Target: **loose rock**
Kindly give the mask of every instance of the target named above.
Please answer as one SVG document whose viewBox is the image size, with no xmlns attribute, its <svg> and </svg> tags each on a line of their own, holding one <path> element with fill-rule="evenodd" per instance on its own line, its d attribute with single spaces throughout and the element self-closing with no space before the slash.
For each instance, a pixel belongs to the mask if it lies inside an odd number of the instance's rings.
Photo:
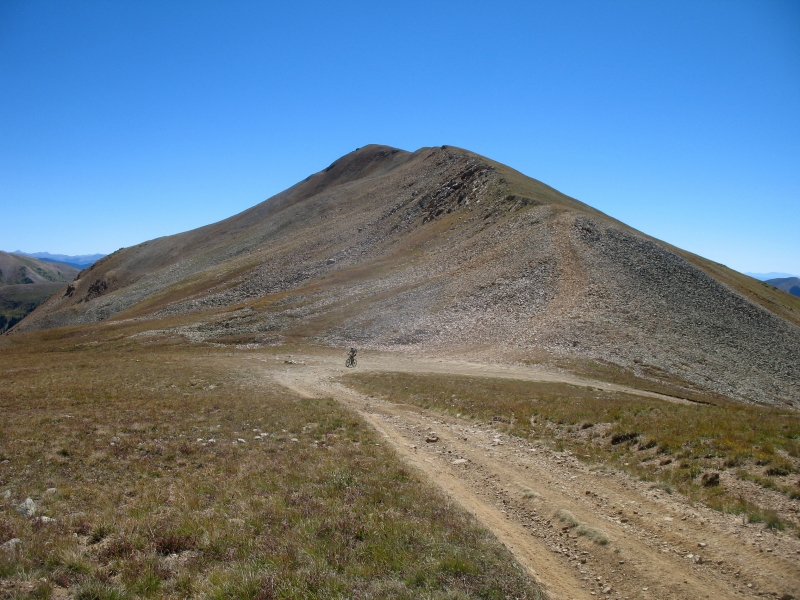
<svg viewBox="0 0 800 600">
<path fill-rule="evenodd" d="M 0 550 L 9 552 L 13 552 L 18 544 L 22 541 L 18 538 L 12 538 L 0 546 Z"/>
<path fill-rule="evenodd" d="M 26 518 L 30 518 L 34 516 L 36 512 L 36 506 L 33 500 L 29 497 L 17 506 L 17 512 Z"/>
</svg>

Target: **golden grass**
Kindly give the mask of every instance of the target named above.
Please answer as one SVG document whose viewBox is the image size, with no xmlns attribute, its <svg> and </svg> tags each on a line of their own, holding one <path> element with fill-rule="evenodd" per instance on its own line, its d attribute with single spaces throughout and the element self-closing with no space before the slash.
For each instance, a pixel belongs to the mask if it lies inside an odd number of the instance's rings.
<svg viewBox="0 0 800 600">
<path fill-rule="evenodd" d="M 179 345 L 134 343 L 123 338 L 100 343 L 38 337 L 39 349 L 17 342 L 0 347 L 0 545 L 13 537 L 21 540 L 14 551 L 0 551 L 0 594 L 46 598 L 65 588 L 76 598 L 191 597 L 222 598 L 506 598 L 539 598 L 540 594 L 505 549 L 461 511 L 400 464 L 394 454 L 380 444 L 365 423 L 330 399 L 301 399 L 286 390 L 250 376 L 202 350 Z M 37 503 L 37 515 L 56 519 L 47 523 L 22 517 L 14 508 L 28 496 Z"/>
<path fill-rule="evenodd" d="M 763 517 L 772 507 L 759 506 L 718 484 L 714 474 L 727 470 L 737 470 L 762 487 L 783 491 L 795 498 L 800 494 L 797 478 L 800 468 L 800 415 L 794 412 L 732 403 L 682 405 L 627 394 L 565 384 L 447 375 L 392 373 L 359 373 L 346 376 L 348 383 L 366 393 L 383 396 L 393 402 L 410 404 L 495 424 L 513 434 L 546 440 L 559 449 L 569 448 L 578 457 L 589 462 L 612 465 L 670 490 L 675 489 L 718 509 L 738 513 L 747 512 L 754 521 L 768 521 Z"/>
<path fill-rule="evenodd" d="M 638 368 L 646 377 L 637 375 L 632 369 L 622 367 L 612 363 L 588 359 L 574 358 L 576 359 L 557 359 L 552 362 L 557 366 L 584 377 L 625 386 L 640 390 L 653 392 L 699 403 L 714 404 L 724 404 L 732 402 L 729 398 L 702 387 L 696 385 L 653 365 L 640 364 Z"/>
</svg>

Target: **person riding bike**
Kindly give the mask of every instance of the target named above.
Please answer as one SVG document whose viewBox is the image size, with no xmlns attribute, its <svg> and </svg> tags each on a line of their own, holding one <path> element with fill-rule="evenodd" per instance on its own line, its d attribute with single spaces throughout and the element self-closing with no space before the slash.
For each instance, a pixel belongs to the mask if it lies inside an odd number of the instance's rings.
<svg viewBox="0 0 800 600">
<path fill-rule="evenodd" d="M 355 347 L 351 347 L 349 353 L 348 358 L 346 362 L 346 366 L 349 367 L 355 367 L 356 365 L 356 358 L 357 350 Z"/>
</svg>

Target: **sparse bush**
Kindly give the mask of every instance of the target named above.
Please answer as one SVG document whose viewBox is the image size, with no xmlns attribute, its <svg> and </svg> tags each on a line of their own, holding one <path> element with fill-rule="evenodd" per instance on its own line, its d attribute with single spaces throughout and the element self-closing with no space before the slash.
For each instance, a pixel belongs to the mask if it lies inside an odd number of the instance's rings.
<svg viewBox="0 0 800 600">
<path fill-rule="evenodd" d="M 588 526 L 580 526 L 577 531 L 578 535 L 585 536 L 590 539 L 594 542 L 600 545 L 607 545 L 610 541 L 610 540 L 607 534 L 599 530 L 587 527 Z"/>
<path fill-rule="evenodd" d="M 777 530 L 781 530 L 781 531 L 785 529 L 785 525 L 779 517 L 776 511 L 772 510 L 765 510 L 763 513 L 763 521 L 766 527 L 770 529 Z"/>
<path fill-rule="evenodd" d="M 573 514 L 568 511 L 563 509 L 559 509 L 555 514 L 558 519 L 564 523 L 569 527 L 576 527 L 580 524 Z"/>
<path fill-rule="evenodd" d="M 612 435 L 611 440 L 611 445 L 616 445 L 637 439 L 639 437 L 639 433 L 633 432 L 628 432 L 624 433 L 619 433 Z"/>
<path fill-rule="evenodd" d="M 193 537 L 176 533 L 172 533 L 162 536 L 157 536 L 152 542 L 157 553 L 162 555 L 177 554 L 184 551 L 193 549 L 197 547 L 197 540 Z"/>
<path fill-rule="evenodd" d="M 655 440 L 651 439 L 646 442 L 642 443 L 639 444 L 638 449 L 640 451 L 642 451 L 650 449 L 657 446 L 657 442 Z"/>
<path fill-rule="evenodd" d="M 93 527 L 89 536 L 89 543 L 94 544 L 98 543 L 104 539 L 112 532 L 112 528 L 109 524 L 105 523 L 101 523 Z"/>
<path fill-rule="evenodd" d="M 90 582 L 80 587 L 75 594 L 75 600 L 127 600 L 128 596 L 125 591 L 115 586 L 109 584 L 97 582 Z"/>
<path fill-rule="evenodd" d="M 781 465 L 777 465 L 772 467 L 767 468 L 765 472 L 767 476 L 786 476 L 790 474 L 790 469 L 785 466 Z"/>
</svg>

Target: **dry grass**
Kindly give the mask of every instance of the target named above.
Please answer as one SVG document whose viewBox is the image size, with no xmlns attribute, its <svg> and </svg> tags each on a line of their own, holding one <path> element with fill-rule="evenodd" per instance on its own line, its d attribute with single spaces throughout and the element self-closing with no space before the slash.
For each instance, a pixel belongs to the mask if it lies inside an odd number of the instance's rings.
<svg viewBox="0 0 800 600">
<path fill-rule="evenodd" d="M 206 351 L 162 343 L 145 346 L 125 340 L 75 343 L 53 335 L 37 338 L 39 347 L 16 343 L 0 348 L 0 545 L 13 537 L 22 540 L 15 551 L 0 551 L 0 597 L 49 597 L 68 589 L 76 598 L 191 597 L 224 598 L 471 598 L 540 597 L 538 591 L 494 538 L 398 462 L 361 420 L 331 400 L 303 400 L 283 389 L 232 370 Z M 38 516 L 56 519 L 47 523 L 22 517 L 14 508 L 27 497 L 35 499 Z"/>
<path fill-rule="evenodd" d="M 655 366 L 640 363 L 637 367 L 642 376 L 637 375 L 631 368 L 625 368 L 612 363 L 596 360 L 577 358 L 571 359 L 557 359 L 553 361 L 553 365 L 584 377 L 616 384 L 640 390 L 649 391 L 688 400 L 699 403 L 720 405 L 730 403 L 730 399 L 705 388 L 696 385 Z"/>
<path fill-rule="evenodd" d="M 771 507 L 760 506 L 719 484 L 718 473 L 728 470 L 738 471 L 740 479 L 747 479 L 764 487 L 784 492 L 794 498 L 800 495 L 797 479 L 800 471 L 800 415 L 794 412 L 731 403 L 681 405 L 626 394 L 564 384 L 446 375 L 418 375 L 399 373 L 361 373 L 348 376 L 348 381 L 366 393 L 384 396 L 394 402 L 411 404 L 495 424 L 513 434 L 547 440 L 559 449 L 567 448 L 587 462 L 612 465 L 657 484 L 669 491 L 676 490 L 720 510 L 748 514 L 752 520 L 779 527 Z"/>
</svg>

